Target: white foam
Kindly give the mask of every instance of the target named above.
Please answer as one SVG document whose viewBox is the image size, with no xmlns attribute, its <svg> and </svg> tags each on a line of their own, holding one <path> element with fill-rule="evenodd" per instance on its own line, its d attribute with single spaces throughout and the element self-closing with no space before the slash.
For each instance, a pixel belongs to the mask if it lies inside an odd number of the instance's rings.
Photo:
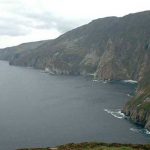
<svg viewBox="0 0 150 150">
<path fill-rule="evenodd" d="M 131 131 L 138 133 L 142 131 L 141 130 L 136 128 L 130 128 L 130 132 Z"/>
<path fill-rule="evenodd" d="M 105 84 L 109 82 L 106 80 L 102 82 Z"/>
<path fill-rule="evenodd" d="M 120 109 L 111 110 L 109 109 L 104 109 L 104 111 L 108 113 L 109 114 L 110 114 L 114 117 L 119 119 L 123 119 L 125 116 L 121 111 Z"/>
<path fill-rule="evenodd" d="M 150 135 L 150 130 L 149 132 L 146 128 L 145 130 L 146 134 Z"/>
<path fill-rule="evenodd" d="M 45 67 L 47 68 L 44 69 L 45 73 L 49 73 L 50 69 L 49 71 L 49 68 Z"/>
<path fill-rule="evenodd" d="M 93 80 L 93 82 L 98 82 L 98 80 Z"/>
<path fill-rule="evenodd" d="M 143 133 L 149 135 L 150 135 L 150 131 L 148 131 L 148 130 L 144 128 L 142 129 L 134 128 L 130 128 L 130 132 L 131 131 L 138 133 Z"/>
<path fill-rule="evenodd" d="M 132 95 L 128 94 L 126 95 L 129 97 L 134 97 Z"/>
<path fill-rule="evenodd" d="M 133 83 L 131 84 L 139 83 L 137 81 L 133 80 L 123 80 L 123 82 L 128 83 Z"/>
</svg>

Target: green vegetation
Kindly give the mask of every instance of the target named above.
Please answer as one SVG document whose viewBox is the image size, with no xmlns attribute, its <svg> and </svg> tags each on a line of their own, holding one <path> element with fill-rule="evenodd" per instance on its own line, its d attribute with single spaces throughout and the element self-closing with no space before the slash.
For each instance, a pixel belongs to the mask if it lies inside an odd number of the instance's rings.
<svg viewBox="0 0 150 150">
<path fill-rule="evenodd" d="M 149 110 L 150 112 L 150 100 L 148 102 L 148 99 L 150 99 L 150 90 L 150 86 L 147 87 L 143 90 L 140 92 L 142 93 L 136 96 L 130 101 L 128 103 L 129 108 L 134 106 L 138 106 L 138 109 L 143 109 L 148 111 Z"/>
<path fill-rule="evenodd" d="M 139 90 L 136 96 L 131 99 L 126 105 L 124 108 L 123 112 L 128 116 L 129 116 L 130 119 L 137 124 L 141 125 L 147 129 L 150 130 L 150 85 L 149 85 L 144 88 L 143 86 L 143 89 L 139 89 Z"/>
<path fill-rule="evenodd" d="M 38 148 L 32 149 L 34 148 L 29 149 L 31 148 L 27 149 L 19 149 L 22 150 L 150 150 L 150 145 L 143 145 L 127 144 L 122 144 L 114 143 L 110 144 L 104 143 L 84 143 L 76 144 L 72 143 L 70 144 L 58 146 L 57 148 Z"/>
</svg>

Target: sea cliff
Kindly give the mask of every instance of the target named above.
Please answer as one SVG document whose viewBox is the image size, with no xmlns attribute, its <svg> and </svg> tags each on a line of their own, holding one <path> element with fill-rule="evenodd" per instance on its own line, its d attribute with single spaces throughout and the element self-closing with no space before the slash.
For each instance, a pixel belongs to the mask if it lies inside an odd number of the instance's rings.
<svg viewBox="0 0 150 150">
<path fill-rule="evenodd" d="M 45 70 L 43 69 L 47 68 L 50 73 L 54 74 L 77 75 L 86 75 L 93 74 L 95 78 L 102 80 L 134 80 L 138 81 L 138 88 L 136 92 L 136 96 L 131 99 L 126 105 L 123 110 L 126 115 L 136 123 L 140 124 L 150 130 L 150 104 L 149 100 L 150 94 L 150 27 L 150 11 L 146 11 L 128 15 L 123 17 L 110 17 L 102 18 L 94 20 L 88 24 L 82 26 L 65 33 L 57 38 L 52 40 L 31 43 L 27 43 L 17 46 L 0 50 L 0 59 L 7 60 L 9 61 L 10 65 L 15 65 L 32 67 Z"/>
</svg>

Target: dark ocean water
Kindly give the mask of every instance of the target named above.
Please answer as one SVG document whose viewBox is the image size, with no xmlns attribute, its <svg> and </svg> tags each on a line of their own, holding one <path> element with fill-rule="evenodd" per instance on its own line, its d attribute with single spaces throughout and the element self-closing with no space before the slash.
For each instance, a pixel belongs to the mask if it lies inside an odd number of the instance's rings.
<svg viewBox="0 0 150 150">
<path fill-rule="evenodd" d="M 93 82 L 93 81 L 82 77 L 62 76 L 53 76 L 42 72 L 42 71 L 29 68 L 24 68 L 12 66 L 9 66 L 7 62 L 0 61 L 0 150 L 15 150 L 16 148 L 33 147 L 43 147 L 54 146 L 67 143 L 74 142 L 94 141 L 101 142 L 110 142 L 133 143 L 150 143 L 150 135 L 146 134 L 146 131 L 136 126 L 123 118 L 123 114 L 120 113 L 120 110 L 130 97 L 127 97 L 128 93 L 132 93 L 136 88 L 132 85 L 128 84 L 114 83 Z"/>
</svg>

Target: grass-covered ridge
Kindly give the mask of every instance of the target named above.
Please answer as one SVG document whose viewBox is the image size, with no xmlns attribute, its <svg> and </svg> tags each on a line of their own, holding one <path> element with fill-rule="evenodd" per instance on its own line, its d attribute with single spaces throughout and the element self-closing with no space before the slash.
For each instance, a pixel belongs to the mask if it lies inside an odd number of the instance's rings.
<svg viewBox="0 0 150 150">
<path fill-rule="evenodd" d="M 73 143 L 59 146 L 55 148 L 34 148 L 20 149 L 17 150 L 150 150 L 150 144 L 144 145 L 128 144 L 122 144 L 114 143 L 110 144 L 104 143 L 91 143 L 85 142 L 87 143 L 83 143 L 75 144 Z"/>
</svg>

